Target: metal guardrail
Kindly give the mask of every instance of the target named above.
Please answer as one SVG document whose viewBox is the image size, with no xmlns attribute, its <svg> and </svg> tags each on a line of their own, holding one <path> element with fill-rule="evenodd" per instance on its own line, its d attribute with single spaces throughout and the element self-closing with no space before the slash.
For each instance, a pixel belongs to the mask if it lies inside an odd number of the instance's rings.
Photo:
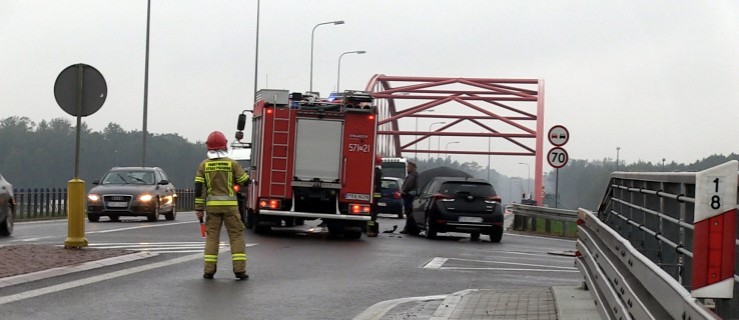
<svg viewBox="0 0 739 320">
<path fill-rule="evenodd" d="M 696 245 L 696 176 L 696 172 L 670 173 L 638 173 L 616 172 L 611 175 L 608 189 L 596 214 L 583 208 L 579 210 L 580 221 L 577 246 L 580 255 L 576 262 L 604 318 L 611 319 L 660 319 L 667 318 L 698 319 L 729 318 L 736 319 L 739 315 L 739 277 L 734 273 L 733 298 L 691 298 L 694 268 L 698 262 L 693 261 Z M 731 249 L 739 256 L 739 240 L 735 240 Z M 739 259 L 735 259 L 734 268 L 729 270 L 739 270 Z M 739 224 L 727 227 L 731 233 L 731 228 L 739 229 Z M 732 170 L 726 179 L 733 180 Z M 701 199 L 706 198 L 705 194 L 700 194 Z"/>
<path fill-rule="evenodd" d="M 639 252 L 628 240 L 622 237 L 588 210 L 580 209 L 579 214 L 583 223 L 578 227 L 577 256 L 576 265 L 583 275 L 585 282 L 593 297 L 603 319 L 719 319 L 717 315 L 690 296 L 690 292 L 683 287 L 666 272 Z"/>
<path fill-rule="evenodd" d="M 563 209 L 542 207 L 518 204 L 511 205 L 514 218 L 513 226 L 514 230 L 523 231 L 528 231 L 537 232 L 539 228 L 537 227 L 538 221 L 544 220 L 543 232 L 549 234 L 553 234 L 556 230 L 559 236 L 575 236 L 574 232 L 576 229 L 577 215 L 577 211 Z M 551 222 L 558 222 L 562 228 L 554 228 Z"/>
<path fill-rule="evenodd" d="M 15 220 L 54 219 L 67 218 L 67 188 L 20 188 L 14 189 L 15 205 Z M 177 189 L 176 205 L 178 210 L 183 211 L 194 210 L 194 189 Z"/>
<path fill-rule="evenodd" d="M 29 188 L 25 189 L 13 189 L 15 204 L 15 220 L 40 219 L 66 217 L 67 208 L 66 204 L 67 192 L 67 188 Z"/>
</svg>

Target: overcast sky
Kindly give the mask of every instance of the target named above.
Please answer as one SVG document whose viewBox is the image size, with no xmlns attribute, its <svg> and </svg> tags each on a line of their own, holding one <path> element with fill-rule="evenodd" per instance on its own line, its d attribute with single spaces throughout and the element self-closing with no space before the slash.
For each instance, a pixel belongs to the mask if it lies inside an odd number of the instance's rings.
<svg viewBox="0 0 739 320">
<path fill-rule="evenodd" d="M 713 154 L 739 153 L 739 1 L 542 1 L 324 0 L 318 1 L 262 0 L 260 14 L 258 86 L 302 92 L 309 90 L 311 30 L 318 22 L 345 20 L 344 25 L 324 25 L 315 29 L 313 90 L 326 94 L 336 89 L 338 58 L 343 51 L 366 50 L 366 55 L 347 54 L 341 60 L 341 89 L 363 89 L 373 75 L 544 79 L 545 83 L 545 128 L 564 124 L 572 135 L 566 147 L 571 159 L 615 158 L 619 146 L 621 161 L 691 162 Z M 54 102 L 53 87 L 57 75 L 70 64 L 85 63 L 96 67 L 106 79 L 109 96 L 100 111 L 83 119 L 93 130 L 101 130 L 112 121 L 129 130 L 142 130 L 147 0 L 0 0 L 0 117 L 25 116 L 36 122 L 62 117 L 75 121 Z M 211 130 L 222 130 L 230 140 L 235 130 L 236 115 L 253 102 L 257 1 L 151 0 L 148 118 L 149 133 L 177 133 L 191 141 L 203 140 Z M 505 174 L 526 177 L 528 169 L 517 162 L 535 163 L 531 157 L 494 157 L 492 167 Z M 487 156 L 453 156 L 458 160 L 487 164 Z M 451 145 L 449 149 L 480 148 L 480 142 Z M 427 127 L 434 120 L 421 119 L 419 128 Z M 453 137 L 443 137 L 440 145 L 446 145 Z"/>
</svg>

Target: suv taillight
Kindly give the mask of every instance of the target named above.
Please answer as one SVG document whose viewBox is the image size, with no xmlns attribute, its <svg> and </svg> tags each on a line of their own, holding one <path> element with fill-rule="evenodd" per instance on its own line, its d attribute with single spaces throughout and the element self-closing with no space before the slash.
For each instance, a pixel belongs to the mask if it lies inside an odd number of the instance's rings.
<svg viewBox="0 0 739 320">
<path fill-rule="evenodd" d="M 452 197 L 444 194 L 437 193 L 432 196 L 434 200 L 440 200 L 446 202 L 456 200 Z"/>
<path fill-rule="evenodd" d="M 490 197 L 486 197 L 485 200 L 486 203 L 495 203 L 500 204 L 502 201 L 500 196 L 488 196 Z"/>
<path fill-rule="evenodd" d="M 400 199 L 401 197 L 401 193 L 398 191 L 394 192 L 393 195 L 394 199 Z"/>
</svg>

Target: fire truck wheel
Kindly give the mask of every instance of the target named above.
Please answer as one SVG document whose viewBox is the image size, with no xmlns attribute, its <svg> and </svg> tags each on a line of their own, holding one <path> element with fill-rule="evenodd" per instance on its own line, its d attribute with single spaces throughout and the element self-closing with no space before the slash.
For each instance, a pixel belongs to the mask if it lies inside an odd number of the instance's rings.
<svg viewBox="0 0 739 320">
<path fill-rule="evenodd" d="M 253 218 L 253 213 L 249 212 L 247 212 L 245 216 L 246 217 L 242 216 L 242 220 L 246 229 L 253 229 L 253 222 L 254 216 Z"/>
<path fill-rule="evenodd" d="M 270 226 L 256 225 L 254 228 L 255 233 L 260 234 L 266 234 L 270 232 L 271 231 L 271 227 Z"/>
<path fill-rule="evenodd" d="M 345 231 L 344 233 L 344 237 L 347 239 L 360 239 L 362 234 L 362 232 L 358 231 Z"/>
<path fill-rule="evenodd" d="M 328 226 L 328 230 L 329 234 L 331 237 L 335 237 L 339 235 L 341 232 L 341 228 L 340 228 L 337 226 L 329 224 Z"/>
<path fill-rule="evenodd" d="M 253 217 L 252 221 L 254 230 L 255 233 L 260 234 L 266 234 L 270 232 L 271 230 L 271 226 L 267 225 L 260 225 L 259 223 L 259 219 L 258 215 L 254 214 Z"/>
</svg>

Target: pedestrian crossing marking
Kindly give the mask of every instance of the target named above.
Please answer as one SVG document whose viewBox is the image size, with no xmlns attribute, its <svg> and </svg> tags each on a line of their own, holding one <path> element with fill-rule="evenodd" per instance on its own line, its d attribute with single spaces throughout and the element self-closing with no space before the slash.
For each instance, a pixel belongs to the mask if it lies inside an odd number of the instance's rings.
<svg viewBox="0 0 739 320">
<path fill-rule="evenodd" d="M 196 253 L 203 252 L 205 247 L 205 242 L 201 241 L 194 242 L 148 242 L 108 243 L 94 243 L 88 244 L 88 247 L 100 249 L 122 249 L 130 251 L 148 252 L 155 253 Z M 230 246 L 228 242 L 219 242 L 219 252 L 230 251 Z M 245 247 L 251 247 L 257 245 L 247 243 Z"/>
</svg>

